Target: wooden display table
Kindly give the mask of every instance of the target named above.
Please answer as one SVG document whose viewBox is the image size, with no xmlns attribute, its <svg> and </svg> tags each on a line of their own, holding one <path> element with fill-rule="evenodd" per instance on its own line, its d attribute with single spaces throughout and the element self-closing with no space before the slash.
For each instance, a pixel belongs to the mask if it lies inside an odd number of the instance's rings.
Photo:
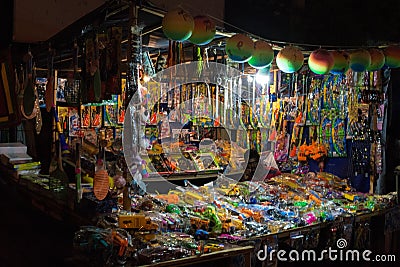
<svg viewBox="0 0 400 267">
<path fill-rule="evenodd" d="M 226 249 L 220 251 L 204 254 L 198 256 L 194 256 L 173 260 L 157 263 L 149 265 L 140 265 L 143 266 L 162 267 L 173 266 L 177 267 L 180 266 L 216 266 L 216 261 L 223 259 L 226 265 L 223 264 L 218 266 L 229 266 L 227 259 L 237 256 L 243 255 L 244 259 L 244 267 L 251 267 L 251 255 L 254 249 L 252 246 L 245 246 L 241 247 L 237 246 L 237 247 Z"/>
</svg>

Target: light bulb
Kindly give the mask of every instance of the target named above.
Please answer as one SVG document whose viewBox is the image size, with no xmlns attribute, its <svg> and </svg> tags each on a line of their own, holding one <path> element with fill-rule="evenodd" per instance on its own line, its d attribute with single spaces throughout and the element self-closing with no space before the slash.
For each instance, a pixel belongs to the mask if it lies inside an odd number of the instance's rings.
<svg viewBox="0 0 400 267">
<path fill-rule="evenodd" d="M 257 73 L 255 78 L 257 83 L 261 85 L 267 85 L 265 84 L 269 83 L 270 79 L 269 67 L 265 67 L 267 68 L 260 69 Z"/>
</svg>

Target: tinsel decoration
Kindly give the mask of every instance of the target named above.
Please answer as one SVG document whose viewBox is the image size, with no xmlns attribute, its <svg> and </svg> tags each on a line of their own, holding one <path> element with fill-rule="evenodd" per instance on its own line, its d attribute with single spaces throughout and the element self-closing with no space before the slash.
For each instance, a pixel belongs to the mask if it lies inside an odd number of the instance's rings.
<svg viewBox="0 0 400 267">
<path fill-rule="evenodd" d="M 126 102 L 127 106 L 129 102 L 138 90 L 139 86 L 139 68 L 141 64 L 142 54 L 142 41 L 141 32 L 144 26 L 139 25 L 131 26 L 130 37 L 130 45 L 129 49 L 130 51 L 128 61 L 127 81 L 126 86 Z M 140 93 L 139 91 L 138 97 L 140 97 Z"/>
</svg>

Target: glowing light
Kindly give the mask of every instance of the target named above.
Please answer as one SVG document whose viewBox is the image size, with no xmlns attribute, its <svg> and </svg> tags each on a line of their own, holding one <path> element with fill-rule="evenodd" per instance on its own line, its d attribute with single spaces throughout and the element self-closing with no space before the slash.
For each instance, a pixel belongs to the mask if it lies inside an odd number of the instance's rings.
<svg viewBox="0 0 400 267">
<path fill-rule="evenodd" d="M 255 77 L 257 83 L 261 85 L 265 85 L 270 82 L 269 68 L 263 68 L 258 71 Z"/>
<path fill-rule="evenodd" d="M 146 83 L 150 81 L 150 76 L 146 75 L 143 76 L 143 81 Z"/>
</svg>

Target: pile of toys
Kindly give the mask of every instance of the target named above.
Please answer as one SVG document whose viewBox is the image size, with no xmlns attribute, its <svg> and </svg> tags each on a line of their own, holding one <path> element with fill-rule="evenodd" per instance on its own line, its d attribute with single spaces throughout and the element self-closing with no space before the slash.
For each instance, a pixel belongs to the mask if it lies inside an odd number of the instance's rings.
<svg viewBox="0 0 400 267">
<path fill-rule="evenodd" d="M 138 264 L 146 264 L 221 250 L 245 240 L 324 222 L 333 222 L 339 218 L 383 209 L 393 206 L 396 200 L 394 194 L 378 195 L 361 194 L 352 190 L 347 181 L 329 173 L 320 172 L 299 176 L 292 174 L 283 174 L 262 182 L 237 182 L 222 175 L 209 186 L 196 186 L 188 182 L 185 187 L 179 187 L 164 194 L 149 194 L 132 199 L 132 211 L 121 211 L 102 218 L 99 229 L 112 229 L 99 231 L 108 233 L 99 244 L 107 243 L 109 247 L 117 247 L 108 251 L 121 258 L 134 258 Z M 84 229 L 76 233 L 82 237 L 82 231 L 88 231 Z M 90 230 L 96 237 L 103 236 Z"/>
</svg>

